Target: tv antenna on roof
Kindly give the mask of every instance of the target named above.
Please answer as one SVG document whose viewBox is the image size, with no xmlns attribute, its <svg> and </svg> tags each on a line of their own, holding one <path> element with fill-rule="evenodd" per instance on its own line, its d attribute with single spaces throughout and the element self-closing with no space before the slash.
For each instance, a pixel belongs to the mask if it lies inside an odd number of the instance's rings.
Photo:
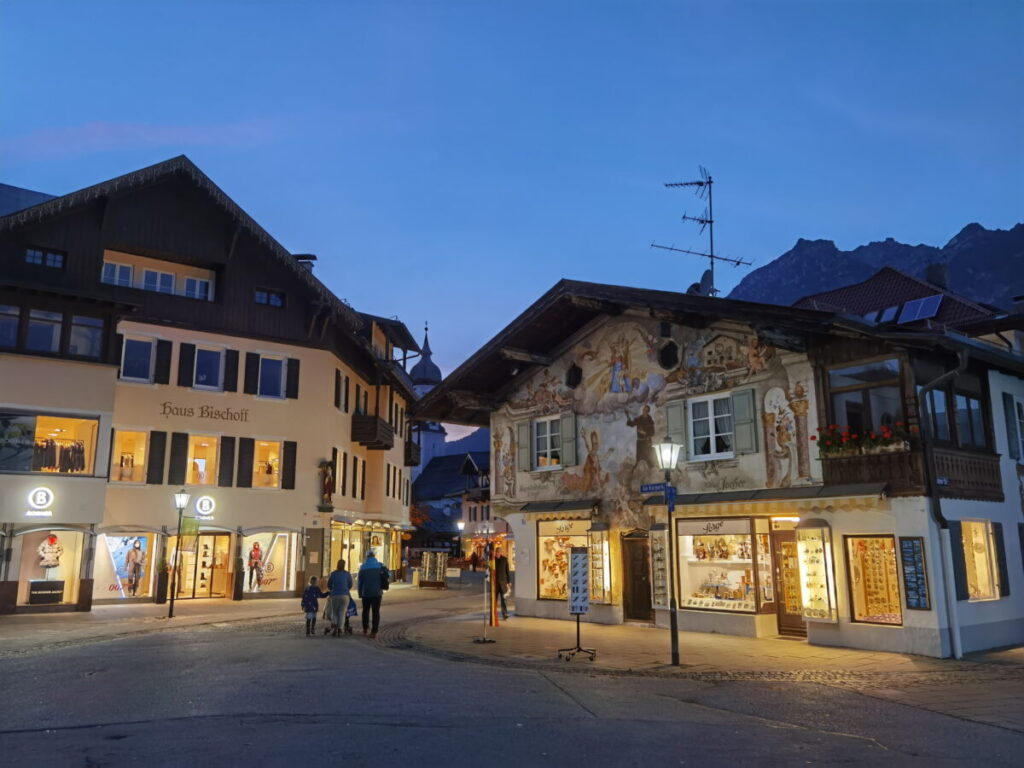
<svg viewBox="0 0 1024 768">
<path fill-rule="evenodd" d="M 666 183 L 665 187 L 672 188 L 692 187 L 699 198 L 707 201 L 707 206 L 701 216 L 690 216 L 684 212 L 682 219 L 700 224 L 701 235 L 707 228 L 709 235 L 709 248 L 707 252 L 703 252 L 652 243 L 650 247 L 705 257 L 710 260 L 710 268 L 705 274 L 701 281 L 700 289 L 703 295 L 714 295 L 718 292 L 714 287 L 714 269 L 716 261 L 722 261 L 736 266 L 751 265 L 749 261 L 716 255 L 714 248 L 713 188 L 714 180 L 704 166 L 699 166 L 700 179 L 682 182 Z"/>
</svg>

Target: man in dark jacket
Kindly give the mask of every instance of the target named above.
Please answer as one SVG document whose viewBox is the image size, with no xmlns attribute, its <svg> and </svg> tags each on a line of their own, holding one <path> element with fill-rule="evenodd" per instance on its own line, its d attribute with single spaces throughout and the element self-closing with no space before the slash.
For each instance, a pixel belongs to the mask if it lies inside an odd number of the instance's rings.
<svg viewBox="0 0 1024 768">
<path fill-rule="evenodd" d="M 363 607 L 362 622 L 364 635 L 369 632 L 371 638 L 375 638 L 378 632 L 380 617 L 380 609 L 383 592 L 388 590 L 389 586 L 388 572 L 380 562 L 376 559 L 374 550 L 370 550 L 358 573 L 358 594 L 362 601 Z M 372 613 L 372 630 L 371 627 L 371 611 Z"/>
<path fill-rule="evenodd" d="M 508 612 L 506 603 L 505 594 L 509 587 L 511 579 L 509 561 L 500 548 L 495 550 L 495 582 L 496 590 L 500 600 L 503 619 L 508 619 Z"/>
</svg>

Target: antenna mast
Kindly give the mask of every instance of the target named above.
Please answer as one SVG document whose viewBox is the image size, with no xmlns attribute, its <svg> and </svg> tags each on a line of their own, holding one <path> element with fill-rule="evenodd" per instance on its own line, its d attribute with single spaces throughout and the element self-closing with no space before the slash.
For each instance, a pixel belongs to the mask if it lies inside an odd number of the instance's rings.
<svg viewBox="0 0 1024 768">
<path fill-rule="evenodd" d="M 709 258 L 710 266 L 710 277 L 711 289 L 709 295 L 713 295 L 718 292 L 713 288 L 715 261 L 721 261 L 735 265 L 733 266 L 752 265 L 749 261 L 716 255 L 714 245 L 713 190 L 714 179 L 703 165 L 699 169 L 701 178 L 697 180 L 669 183 L 663 185 L 668 188 L 692 187 L 699 198 L 706 199 L 708 204 L 701 216 L 682 215 L 682 220 L 694 222 L 700 224 L 701 234 L 707 229 L 709 234 L 709 249 L 707 253 L 658 244 L 651 242 L 651 247 Z"/>
</svg>

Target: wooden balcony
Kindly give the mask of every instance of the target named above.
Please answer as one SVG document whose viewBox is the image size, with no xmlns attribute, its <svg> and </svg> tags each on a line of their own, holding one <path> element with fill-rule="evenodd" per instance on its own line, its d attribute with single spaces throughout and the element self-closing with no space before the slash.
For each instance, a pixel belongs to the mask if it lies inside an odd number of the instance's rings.
<svg viewBox="0 0 1024 768">
<path fill-rule="evenodd" d="M 888 483 L 886 493 L 890 496 L 918 496 L 927 494 L 924 466 L 924 456 L 920 449 L 900 452 L 822 458 L 823 476 L 825 485 L 839 485 L 884 482 Z"/>
<path fill-rule="evenodd" d="M 404 459 L 404 465 L 408 467 L 418 466 L 421 462 L 421 446 L 418 444 L 410 440 L 405 440 Z"/>
<path fill-rule="evenodd" d="M 371 450 L 390 450 L 394 445 L 394 431 L 391 425 L 377 416 L 365 414 L 355 414 L 352 419 L 352 440 Z"/>
<path fill-rule="evenodd" d="M 974 453 L 942 448 L 934 448 L 936 479 L 940 495 L 947 498 L 971 499 L 1002 502 L 1004 498 L 999 463 L 999 456 Z"/>
</svg>

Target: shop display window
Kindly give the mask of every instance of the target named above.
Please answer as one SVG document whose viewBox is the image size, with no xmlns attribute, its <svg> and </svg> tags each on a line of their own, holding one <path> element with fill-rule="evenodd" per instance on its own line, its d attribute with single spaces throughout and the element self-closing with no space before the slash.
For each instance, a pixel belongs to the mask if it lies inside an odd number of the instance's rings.
<svg viewBox="0 0 1024 768">
<path fill-rule="evenodd" d="M 591 522 L 587 520 L 538 521 L 538 595 L 539 599 L 567 600 L 570 552 L 573 547 L 590 547 L 590 532 Z M 592 590 L 594 585 L 592 577 Z"/>
<path fill-rule="evenodd" d="M 177 554 L 177 572 L 176 581 L 177 599 L 219 597 L 228 596 L 231 583 L 230 554 L 232 537 L 228 534 L 201 532 L 196 535 L 182 535 L 182 548 Z M 177 537 L 171 536 L 168 542 L 168 562 L 173 564 L 177 545 Z"/>
<path fill-rule="evenodd" d="M 678 522 L 678 552 L 681 607 L 743 612 L 754 612 L 757 608 L 757 588 L 755 578 L 754 542 L 749 518 L 732 520 L 684 520 Z"/>
<path fill-rule="evenodd" d="M 75 603 L 78 598 L 79 580 L 84 549 L 84 533 L 61 529 L 28 533 L 15 537 L 15 548 L 21 550 L 12 554 L 20 555 L 18 605 L 54 605 Z"/>
<path fill-rule="evenodd" d="M 10 413 L 0 413 L 0 471 L 19 472 L 38 472 L 68 474 L 88 474 L 92 473 L 98 428 L 98 420 Z"/>
<path fill-rule="evenodd" d="M 186 484 L 193 485 L 215 485 L 217 481 L 217 466 L 219 441 L 217 437 L 190 435 L 189 441 Z"/>
<path fill-rule="evenodd" d="M 156 535 L 151 533 L 117 533 L 98 535 L 95 554 L 93 599 L 97 600 L 147 597 L 151 595 L 153 578 L 155 571 L 155 549 Z"/>
<path fill-rule="evenodd" d="M 652 580 L 652 605 L 656 608 L 669 608 L 668 556 L 667 551 L 668 529 L 665 524 L 659 523 L 651 528 L 650 533 Z"/>
<path fill-rule="evenodd" d="M 139 431 L 115 430 L 114 443 L 112 454 L 112 465 L 110 475 L 111 482 L 130 482 L 141 483 L 146 481 L 146 462 L 148 433 Z"/>
<path fill-rule="evenodd" d="M 902 619 L 895 537 L 890 535 L 845 536 L 848 574 L 851 603 L 851 617 L 853 621 L 878 624 L 901 625 Z"/>
<path fill-rule="evenodd" d="M 254 455 L 253 475 L 252 484 L 253 488 L 278 488 L 280 484 L 280 467 L 281 443 L 272 441 L 256 441 Z"/>
<path fill-rule="evenodd" d="M 826 527 L 798 527 L 796 531 L 803 616 L 805 620 L 833 622 L 837 622 L 833 561 L 830 529 Z"/>
<path fill-rule="evenodd" d="M 264 532 L 244 537 L 242 553 L 245 565 L 243 584 L 243 590 L 248 593 L 291 591 L 294 587 L 296 535 L 288 532 Z M 330 563 L 330 570 L 334 569 L 334 563 Z"/>
<path fill-rule="evenodd" d="M 998 570 L 995 559 L 995 550 L 992 523 L 986 520 L 963 520 L 961 524 L 963 549 L 969 596 L 969 600 L 986 600 L 997 599 L 1000 594 L 998 579 Z"/>
<path fill-rule="evenodd" d="M 590 598 L 593 603 L 611 603 L 611 572 L 609 534 L 608 530 L 596 530 L 592 529 L 589 533 Z"/>
</svg>

